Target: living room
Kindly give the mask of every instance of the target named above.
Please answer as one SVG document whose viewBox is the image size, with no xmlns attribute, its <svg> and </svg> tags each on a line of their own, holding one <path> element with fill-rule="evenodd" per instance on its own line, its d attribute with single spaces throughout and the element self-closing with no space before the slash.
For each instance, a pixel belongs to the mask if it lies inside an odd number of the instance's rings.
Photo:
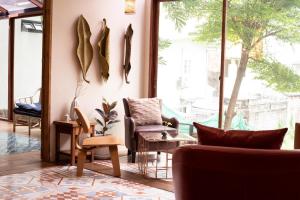
<svg viewBox="0 0 300 200">
<path fill-rule="evenodd" d="M 300 119 L 299 98 L 300 91 L 299 56 L 300 51 L 299 26 L 300 13 L 298 1 L 240 1 L 236 2 L 225 0 L 202 1 L 126 0 L 72 0 L 0 0 L 0 20 L 14 20 L 18 17 L 32 15 L 32 9 L 11 11 L 5 6 L 34 3 L 42 16 L 43 40 L 41 99 L 41 152 L 32 152 L 0 158 L 4 163 L 0 170 L 0 198 L 7 199 L 173 199 L 200 199 L 196 191 L 203 194 L 202 199 L 215 199 L 223 195 L 224 199 L 247 199 L 272 199 L 276 195 L 285 199 L 297 199 L 300 195 L 293 184 L 300 173 L 300 154 L 293 148 L 297 141 L 295 126 Z M 236 175 L 228 185 L 238 189 L 236 197 L 233 190 L 223 191 L 209 197 L 211 182 L 219 182 L 218 186 L 226 185 L 231 173 Z M 272 183 L 276 173 L 281 186 L 287 184 L 281 191 L 267 188 L 265 194 L 261 191 L 262 183 Z M 5 132 L 14 133 L 12 118 L 0 123 Z M 96 137 L 83 138 L 78 136 L 82 131 Z M 205 188 L 203 192 L 191 185 L 198 185 Z M 33 124 L 30 120 L 25 126 L 25 131 Z M 214 136 L 227 141 L 212 141 Z M 148 132 L 155 132 L 156 136 L 148 137 Z M 205 143 L 209 145 L 230 147 L 206 147 Z M 196 181 L 202 178 L 208 185 Z M 245 138 L 239 138 L 239 130 Z M 200 152 L 209 153 L 207 157 Z M 261 162 L 263 166 L 254 165 Z M 250 166 L 258 171 L 253 172 Z M 212 155 L 217 152 L 222 155 Z M 263 132 L 259 130 L 273 130 Z"/>
</svg>

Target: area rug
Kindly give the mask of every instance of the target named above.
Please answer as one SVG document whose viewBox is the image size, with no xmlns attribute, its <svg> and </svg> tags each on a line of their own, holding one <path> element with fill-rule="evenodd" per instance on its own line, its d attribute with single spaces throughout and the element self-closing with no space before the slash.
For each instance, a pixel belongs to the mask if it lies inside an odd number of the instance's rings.
<svg viewBox="0 0 300 200">
<path fill-rule="evenodd" d="M 65 167 L 53 167 L 40 170 L 0 177 L 0 199 L 25 199 L 53 200 L 59 199 L 78 200 L 76 199 L 85 200 L 89 199 L 112 200 L 174 200 L 175 198 L 173 193 L 122 179 L 113 177 L 87 170 L 84 170 L 84 174 L 81 178 L 76 177 L 76 167 L 63 166 Z"/>
<path fill-rule="evenodd" d="M 0 132 L 0 155 L 7 155 L 17 153 L 21 153 L 35 151 L 39 151 L 41 146 L 41 144 L 40 139 L 23 135 L 15 133 Z"/>
<path fill-rule="evenodd" d="M 169 157 L 168 164 L 168 168 L 166 168 L 166 162 L 167 162 L 165 153 L 161 153 L 161 155 L 159 155 L 159 157 L 157 165 L 158 170 L 156 170 L 156 163 L 157 161 L 152 159 L 157 155 L 155 153 L 151 153 L 149 161 L 148 164 L 148 168 L 146 176 L 150 178 L 154 178 L 161 179 L 167 181 L 172 181 L 172 163 L 171 159 L 172 155 L 169 154 L 168 159 Z M 122 156 L 124 157 L 120 157 L 120 166 L 121 170 L 122 170 L 137 174 L 141 174 L 141 173 L 138 166 L 138 158 L 137 156 L 136 163 L 131 163 L 127 156 Z M 96 160 L 92 163 L 95 165 L 100 165 L 112 168 L 112 162 L 109 160 Z"/>
</svg>

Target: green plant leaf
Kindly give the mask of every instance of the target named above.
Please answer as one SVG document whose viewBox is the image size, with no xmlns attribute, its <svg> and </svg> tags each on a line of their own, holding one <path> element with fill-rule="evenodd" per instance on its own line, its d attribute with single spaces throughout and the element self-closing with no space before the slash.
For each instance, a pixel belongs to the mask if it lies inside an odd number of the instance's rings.
<svg viewBox="0 0 300 200">
<path fill-rule="evenodd" d="M 120 120 L 112 120 L 114 121 L 109 121 L 108 124 L 112 124 L 120 122 Z"/>
<path fill-rule="evenodd" d="M 102 102 L 104 103 L 102 103 L 103 109 L 105 114 L 109 113 L 109 104 L 107 103 Z"/>
<path fill-rule="evenodd" d="M 114 111 L 110 111 L 108 115 L 108 118 L 111 120 L 115 120 L 118 116 L 118 115 L 117 111 L 113 110 Z"/>
<path fill-rule="evenodd" d="M 78 19 L 77 24 L 78 45 L 77 50 L 77 56 L 78 58 L 80 63 L 83 76 L 83 78 L 88 84 L 89 82 L 86 78 L 86 76 L 93 58 L 93 50 L 92 46 L 90 42 L 91 33 L 90 28 L 85 18 L 84 18 L 82 14 Z"/>
<path fill-rule="evenodd" d="M 101 125 L 102 126 L 104 126 L 101 120 L 100 120 L 96 118 L 97 123 Z"/>
<path fill-rule="evenodd" d="M 117 103 L 117 101 L 113 102 L 110 106 L 110 110 L 112 110 L 116 107 Z"/>
<path fill-rule="evenodd" d="M 96 108 L 98 109 L 94 109 L 103 117 L 101 118 L 105 118 L 106 116 L 107 115 L 103 112 L 105 111 L 101 111 L 103 110 Z"/>
</svg>

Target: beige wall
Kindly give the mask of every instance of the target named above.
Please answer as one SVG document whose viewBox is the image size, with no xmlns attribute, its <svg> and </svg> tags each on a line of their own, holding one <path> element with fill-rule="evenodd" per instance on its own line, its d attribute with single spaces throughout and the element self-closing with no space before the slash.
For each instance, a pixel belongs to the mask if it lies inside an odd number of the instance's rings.
<svg viewBox="0 0 300 200">
<path fill-rule="evenodd" d="M 94 58 L 87 75 L 87 79 L 92 82 L 89 84 L 85 84 L 83 91 L 79 99 L 80 106 L 92 120 L 97 114 L 93 109 L 99 107 L 103 96 L 110 100 L 118 100 L 117 109 L 119 113 L 119 117 L 122 121 L 117 126 L 112 129 L 112 133 L 124 139 L 123 110 L 123 105 L 121 99 L 124 97 L 143 97 L 147 95 L 148 50 L 149 42 L 149 31 L 150 9 L 150 0 L 136 0 L 136 14 L 132 15 L 124 15 L 124 0 L 53 0 L 53 22 L 52 45 L 51 99 L 51 121 L 63 119 L 64 114 L 69 113 L 69 108 L 75 92 L 77 82 L 81 80 L 81 73 L 76 54 L 77 37 L 75 31 L 76 19 L 83 13 L 90 26 L 92 34 L 91 42 L 94 47 Z M 111 28 L 110 37 L 110 79 L 105 83 L 100 83 L 99 78 L 96 45 L 103 18 L 107 18 L 107 25 Z M 124 33 L 129 23 L 132 23 L 134 32 L 132 44 L 132 69 L 129 76 L 130 84 L 126 84 L 122 72 L 124 40 Z M 54 159 L 54 128 L 52 124 L 51 130 L 52 133 L 51 158 Z"/>
</svg>

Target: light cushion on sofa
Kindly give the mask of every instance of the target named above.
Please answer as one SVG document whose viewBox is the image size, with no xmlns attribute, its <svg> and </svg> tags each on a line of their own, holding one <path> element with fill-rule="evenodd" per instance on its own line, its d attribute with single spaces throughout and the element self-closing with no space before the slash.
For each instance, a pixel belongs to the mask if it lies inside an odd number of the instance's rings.
<svg viewBox="0 0 300 200">
<path fill-rule="evenodd" d="M 162 123 L 161 110 L 160 103 L 159 99 L 155 98 L 148 98 L 134 99 L 128 98 L 128 104 L 130 112 L 131 117 L 134 119 L 137 126 L 150 125 L 161 125 Z"/>
<path fill-rule="evenodd" d="M 198 136 L 198 140 L 200 144 L 207 145 L 219 146 L 234 147 L 244 148 L 267 149 L 280 149 L 285 135 L 288 129 L 287 128 L 272 130 L 251 131 L 239 130 L 230 130 L 226 131 L 221 129 L 205 126 L 194 122 L 194 126 L 196 127 Z"/>
</svg>

